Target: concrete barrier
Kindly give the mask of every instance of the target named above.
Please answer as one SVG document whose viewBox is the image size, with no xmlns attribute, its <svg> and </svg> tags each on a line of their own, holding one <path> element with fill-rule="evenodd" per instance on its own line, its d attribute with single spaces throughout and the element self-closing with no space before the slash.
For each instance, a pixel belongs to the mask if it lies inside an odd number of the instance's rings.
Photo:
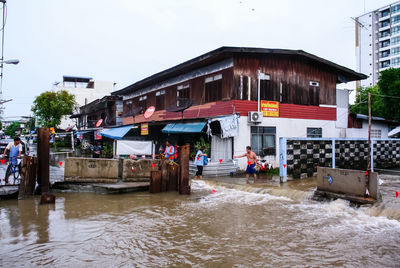
<svg viewBox="0 0 400 268">
<path fill-rule="evenodd" d="M 357 202 L 358 199 L 362 203 L 369 200 L 364 199 L 365 192 L 365 188 L 366 180 L 365 171 L 344 169 L 340 169 L 321 167 L 317 167 L 317 190 L 318 194 L 339 194 L 335 196 L 346 199 Z M 377 172 L 370 172 L 369 187 L 369 196 L 377 201 L 379 194 Z"/>
<path fill-rule="evenodd" d="M 72 157 L 70 158 L 66 158 L 65 163 L 65 169 L 64 173 L 65 181 L 74 182 L 95 182 L 99 183 L 104 182 L 117 182 L 119 175 L 119 160 L 115 159 L 104 159 L 82 158 L 78 158 Z"/>
<path fill-rule="evenodd" d="M 150 181 L 151 171 L 159 170 L 159 164 L 160 160 L 145 159 L 135 160 L 128 159 L 124 159 L 122 163 L 122 177 L 123 181 L 130 182 L 148 182 Z M 153 166 L 154 163 L 154 168 Z"/>
</svg>

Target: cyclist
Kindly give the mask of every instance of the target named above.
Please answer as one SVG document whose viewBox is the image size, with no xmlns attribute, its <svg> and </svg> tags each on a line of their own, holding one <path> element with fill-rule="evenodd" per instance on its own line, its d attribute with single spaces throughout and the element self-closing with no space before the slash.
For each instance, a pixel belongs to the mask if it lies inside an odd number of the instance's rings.
<svg viewBox="0 0 400 268">
<path fill-rule="evenodd" d="M 9 152 L 9 160 L 10 164 L 17 166 L 18 164 L 17 158 L 21 157 L 22 150 L 22 146 L 20 142 L 21 142 L 19 137 L 15 137 L 14 140 L 14 142 L 10 142 L 5 149 L 3 153 L 3 155 L 4 159 L 8 150 Z M 8 178 L 10 174 L 10 172 L 6 172 L 5 181 L 8 185 Z"/>
</svg>

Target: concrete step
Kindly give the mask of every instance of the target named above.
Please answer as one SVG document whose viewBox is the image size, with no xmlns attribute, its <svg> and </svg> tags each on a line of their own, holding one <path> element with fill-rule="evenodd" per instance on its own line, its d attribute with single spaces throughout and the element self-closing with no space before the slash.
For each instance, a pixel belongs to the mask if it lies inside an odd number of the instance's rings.
<svg viewBox="0 0 400 268">
<path fill-rule="evenodd" d="M 203 169 L 203 177 L 208 177 L 229 176 L 232 172 L 237 172 L 238 168 L 234 163 L 233 161 L 226 161 L 221 163 L 219 162 L 209 162 L 208 165 L 204 166 Z M 189 167 L 189 174 L 194 176 L 197 171 L 197 166 L 192 162 L 190 162 Z"/>
</svg>

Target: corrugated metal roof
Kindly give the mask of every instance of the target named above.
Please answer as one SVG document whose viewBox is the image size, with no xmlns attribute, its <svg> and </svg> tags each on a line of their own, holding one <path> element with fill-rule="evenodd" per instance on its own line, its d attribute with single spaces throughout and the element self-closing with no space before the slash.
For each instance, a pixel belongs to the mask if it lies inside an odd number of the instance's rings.
<svg viewBox="0 0 400 268">
<path fill-rule="evenodd" d="M 354 71 L 350 69 L 301 50 L 278 49 L 243 47 L 221 47 L 219 48 L 187 61 L 173 67 L 165 70 L 143 79 L 135 83 L 120 90 L 112 92 L 113 95 L 125 94 L 129 92 L 133 92 L 136 90 L 152 84 L 161 82 L 167 79 L 188 71 L 231 57 L 236 54 L 266 54 L 289 55 L 304 57 L 317 63 L 322 64 L 336 72 L 338 76 L 338 82 L 348 82 L 358 80 L 366 79 L 368 76 Z"/>
</svg>

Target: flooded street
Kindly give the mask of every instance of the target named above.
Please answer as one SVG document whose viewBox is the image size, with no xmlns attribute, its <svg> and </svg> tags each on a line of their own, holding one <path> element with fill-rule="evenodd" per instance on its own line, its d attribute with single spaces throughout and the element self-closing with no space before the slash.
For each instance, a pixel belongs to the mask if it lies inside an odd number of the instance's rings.
<svg viewBox="0 0 400 268">
<path fill-rule="evenodd" d="M 400 267 L 400 199 L 394 197 L 394 189 L 399 189 L 400 180 L 388 176 L 382 179 L 381 189 L 385 201 L 373 207 L 352 208 L 344 200 L 322 203 L 309 200 L 316 183 L 312 179 L 287 183 L 282 188 L 271 182 L 245 186 L 244 179 L 223 179 L 217 182 L 209 181 L 192 181 L 192 196 L 181 196 L 174 192 L 152 195 L 145 193 L 114 195 L 102 195 L 91 193 L 57 193 L 56 205 L 39 205 L 39 199 L 21 201 L 11 200 L 0 202 L 0 262 L 2 267 L 32 267 L 36 266 L 59 267 L 161 267 L 173 266 L 186 267 L 248 267 L 252 266 L 295 267 L 305 266 L 310 267 L 332 266 L 363 267 Z"/>
</svg>

